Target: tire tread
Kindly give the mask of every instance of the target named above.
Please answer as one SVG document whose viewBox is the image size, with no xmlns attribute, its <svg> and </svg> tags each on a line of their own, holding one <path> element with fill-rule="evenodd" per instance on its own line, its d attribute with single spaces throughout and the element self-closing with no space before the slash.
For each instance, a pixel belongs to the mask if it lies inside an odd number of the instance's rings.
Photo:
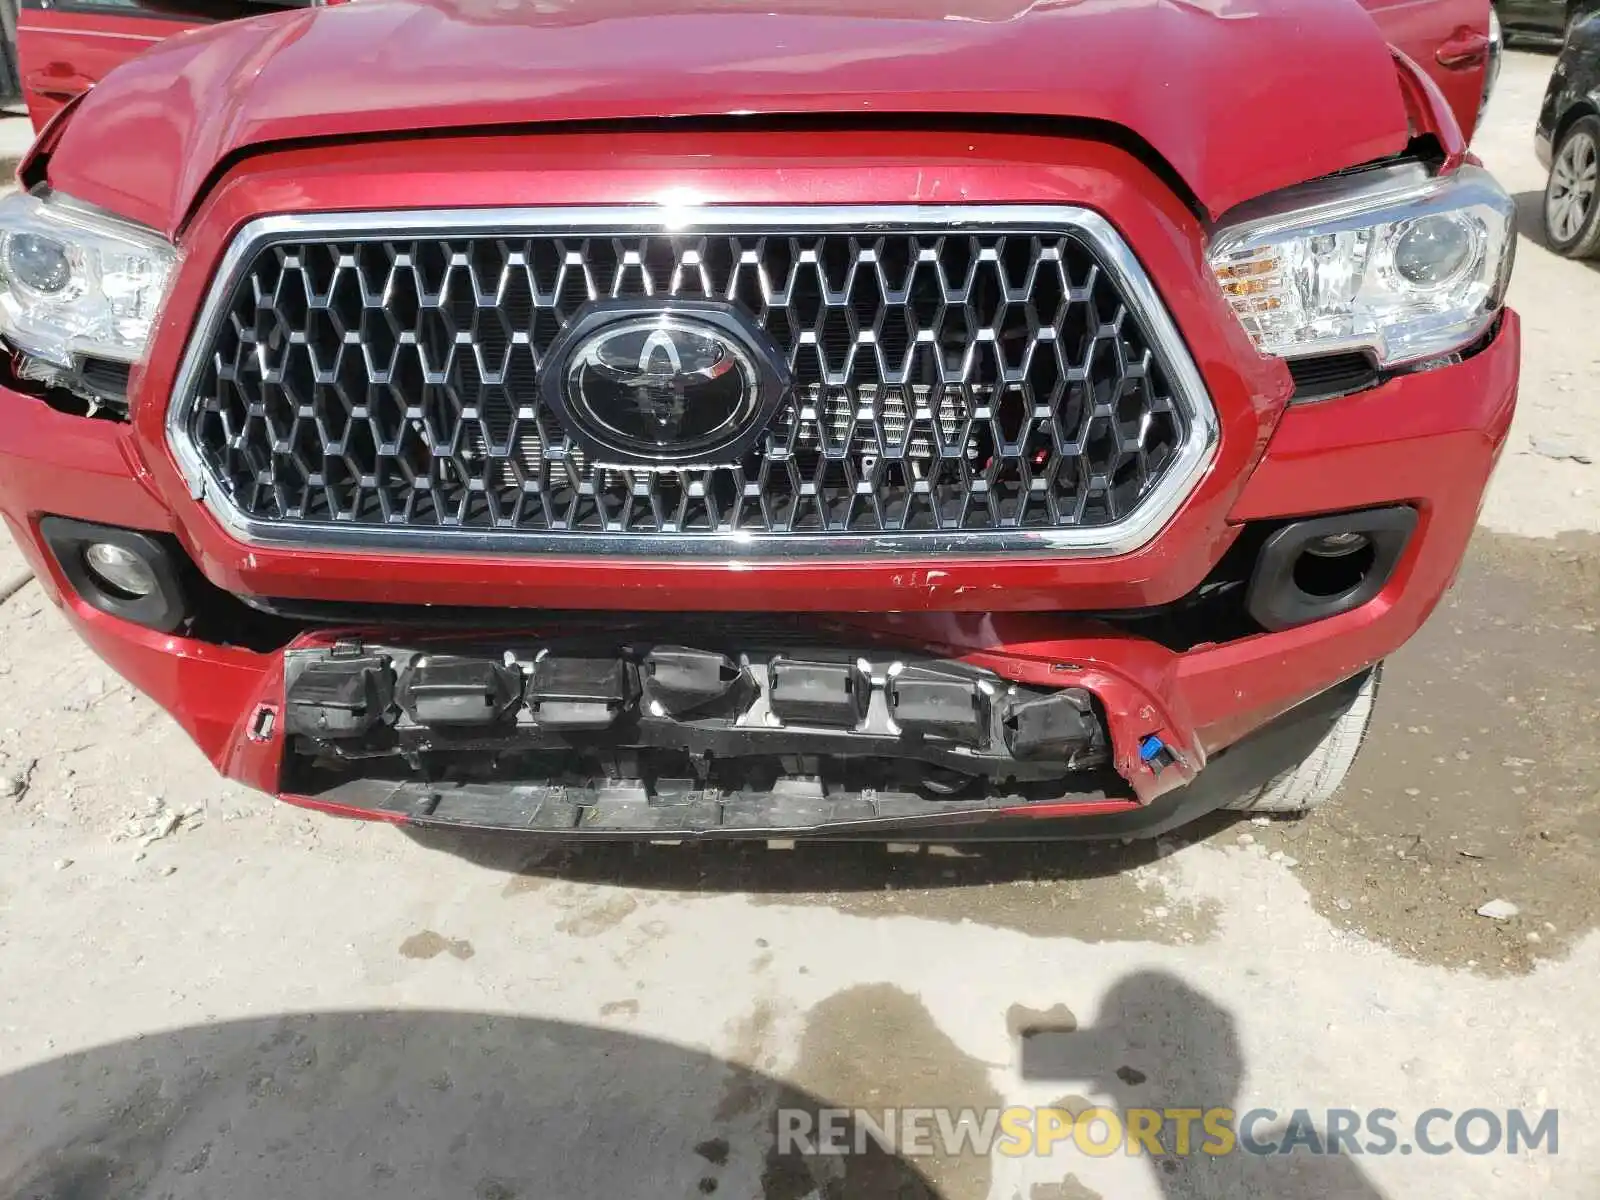
<svg viewBox="0 0 1600 1200">
<path fill-rule="evenodd" d="M 1280 774 L 1261 787 L 1227 806 L 1232 810 L 1262 813 L 1301 813 L 1324 805 L 1334 798 L 1363 746 L 1370 727 L 1381 676 L 1381 663 L 1372 668 L 1359 691 L 1329 731 L 1307 757 L 1294 767 Z"/>
</svg>

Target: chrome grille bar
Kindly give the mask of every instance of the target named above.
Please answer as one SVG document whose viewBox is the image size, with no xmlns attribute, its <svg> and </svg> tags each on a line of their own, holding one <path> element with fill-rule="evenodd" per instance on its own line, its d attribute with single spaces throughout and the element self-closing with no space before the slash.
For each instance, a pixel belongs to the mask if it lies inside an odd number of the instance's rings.
<svg viewBox="0 0 1600 1200">
<path fill-rule="evenodd" d="M 876 208 L 539 209 L 296 215 L 262 218 L 244 227 L 224 258 L 186 354 L 168 418 L 168 439 L 191 484 L 230 531 L 252 544 L 668 556 L 759 556 L 1053 552 L 1109 555 L 1142 545 L 1172 514 L 1209 464 L 1217 438 L 1216 414 L 1172 322 L 1131 252 L 1103 218 L 1075 207 L 951 206 Z M 594 298 L 704 296 L 738 305 L 787 356 L 795 384 L 754 452 L 735 465 L 640 468 L 589 462 L 537 396 L 541 356 L 568 318 Z"/>
</svg>

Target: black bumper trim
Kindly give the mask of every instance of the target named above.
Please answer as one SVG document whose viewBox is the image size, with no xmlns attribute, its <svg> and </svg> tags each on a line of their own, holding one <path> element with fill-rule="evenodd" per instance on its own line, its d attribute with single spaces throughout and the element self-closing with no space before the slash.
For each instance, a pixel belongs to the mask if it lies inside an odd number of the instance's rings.
<svg viewBox="0 0 1600 1200">
<path fill-rule="evenodd" d="M 1159 836 L 1229 804 L 1301 761 L 1328 733 L 1359 690 L 1367 672 L 1363 672 L 1303 702 L 1212 759 L 1192 783 L 1164 795 L 1148 806 L 1111 813 L 1097 812 L 1098 804 L 1127 798 L 1126 784 L 1107 771 L 1082 778 L 1085 790 L 1053 799 L 1049 817 L 1018 814 L 1013 810 L 1039 803 L 1038 797 L 998 794 L 959 800 L 939 800 L 899 793 L 826 796 L 781 786 L 769 792 L 726 795 L 715 801 L 687 791 L 679 803 L 638 804 L 625 797 L 580 805 L 548 788 L 540 795 L 533 789 L 467 785 L 447 787 L 365 780 L 344 783 L 304 799 L 404 821 L 422 831 L 483 830 L 580 840 L 806 839 L 932 841 L 1146 838 Z M 1058 813 L 1061 804 L 1082 804 L 1084 814 Z"/>
</svg>

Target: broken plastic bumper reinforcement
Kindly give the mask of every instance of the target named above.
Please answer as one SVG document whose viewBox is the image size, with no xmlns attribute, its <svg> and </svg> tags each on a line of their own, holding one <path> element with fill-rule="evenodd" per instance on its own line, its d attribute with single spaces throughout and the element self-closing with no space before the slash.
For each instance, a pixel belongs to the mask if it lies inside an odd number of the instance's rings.
<svg viewBox="0 0 1600 1200">
<path fill-rule="evenodd" d="M 451 643 L 448 651 L 349 640 L 324 648 L 292 650 L 285 655 L 286 790 L 330 804 L 427 823 L 550 831 L 750 834 L 986 817 L 1039 804 L 1083 804 L 1087 815 L 1138 805 L 1113 770 L 1105 716 L 1089 690 L 1027 688 L 962 662 L 805 646 L 769 645 L 737 650 L 649 644 L 604 648 L 580 642 Z M 1140 755 L 1155 770 L 1173 763 L 1173 754 L 1152 737 Z"/>
</svg>

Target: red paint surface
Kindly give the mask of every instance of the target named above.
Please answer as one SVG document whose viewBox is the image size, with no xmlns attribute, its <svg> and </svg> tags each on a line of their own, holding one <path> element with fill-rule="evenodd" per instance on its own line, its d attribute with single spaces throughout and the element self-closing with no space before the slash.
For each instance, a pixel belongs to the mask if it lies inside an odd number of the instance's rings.
<svg viewBox="0 0 1600 1200">
<path fill-rule="evenodd" d="M 1056 804 L 1044 803 L 1001 810 L 998 815 L 1008 817 L 1050 818 L 1103 816 L 1131 811 L 1142 806 L 1137 801 L 1125 800 L 1107 800 Z"/>
<path fill-rule="evenodd" d="M 1038 686 L 1086 686 L 1098 695 L 1110 716 L 1115 762 L 1144 803 L 1182 783 L 1211 755 L 1289 707 L 1392 652 L 1411 636 L 1436 605 L 1457 569 L 1514 408 L 1520 340 L 1516 314 L 1509 314 L 1490 348 L 1461 365 L 1396 379 L 1364 395 L 1295 408 L 1280 422 L 1265 455 L 1242 490 L 1208 502 L 1231 507 L 1231 519 L 1284 516 L 1400 501 L 1416 504 L 1424 517 L 1396 575 L 1382 594 L 1358 610 L 1308 626 L 1181 654 L 1057 610 L 1082 603 L 1083 590 L 1071 581 L 1074 570 L 1099 571 L 1104 564 L 1062 563 L 1049 568 L 1064 582 L 1036 596 L 1037 612 L 961 612 L 960 598 L 921 586 L 924 612 L 836 613 L 822 619 L 862 636 L 921 646 Z M 221 770 L 261 790 L 276 791 L 281 740 L 251 741 L 246 724 L 260 703 L 282 704 L 282 657 L 157 635 L 94 612 L 69 595 L 62 601 L 73 624 L 108 662 L 171 712 Z M 33 532 L 36 516 L 63 507 L 86 520 L 125 521 L 131 503 L 149 504 L 148 492 L 130 477 L 88 472 L 29 470 L 39 430 L 64 421 L 83 431 L 83 444 L 100 443 L 94 459 L 103 466 L 127 451 L 127 428 L 54 415 L 41 427 L 38 402 L 0 388 L 0 512 L 23 534 L 31 560 L 48 570 L 53 591 L 66 590 Z M 1138 740 L 1154 732 L 1187 760 L 1156 778 L 1137 761 Z M 794 606 L 793 581 L 761 587 L 759 578 L 739 585 L 751 608 L 771 610 Z M 437 562 L 427 569 L 429 583 L 445 594 L 479 574 L 471 562 Z M 748 575 L 724 563 L 699 600 L 705 607 L 722 595 L 724 583 Z M 1035 571 L 1006 564 L 990 571 Z M 326 633 L 304 639 L 307 644 L 331 639 Z M 1183 536 L 1175 525 L 1160 540 Z"/>
<path fill-rule="evenodd" d="M 293 793 L 282 793 L 277 798 L 293 805 L 331 815 L 356 819 L 377 821 L 404 825 L 408 820 L 405 814 L 387 810 L 350 805 L 321 798 Z"/>
<path fill-rule="evenodd" d="M 775 8 L 688 2 L 671 15 L 630 0 L 553 14 L 448 0 L 372 0 L 337 11 L 302 10 L 187 35 L 143 55 L 83 100 L 25 171 L 46 171 L 52 185 L 175 234 L 184 256 L 146 365 L 134 374 L 132 425 L 66 417 L 0 388 L 0 512 L 79 631 L 110 663 L 169 710 L 225 774 L 277 792 L 282 735 L 253 741 L 246 726 L 260 704 L 282 704 L 282 658 L 149 633 L 77 602 L 36 538 L 38 516 L 53 513 L 176 534 L 208 577 L 230 592 L 291 598 L 511 607 L 816 612 L 862 636 L 917 644 L 1032 684 L 1090 687 L 1110 715 L 1115 764 L 1145 802 L 1185 781 L 1214 753 L 1302 699 L 1394 651 L 1427 617 L 1456 571 L 1514 406 L 1519 329 L 1512 314 L 1489 349 L 1464 364 L 1395 380 L 1366 394 L 1287 411 L 1288 371 L 1256 353 L 1221 300 L 1202 260 L 1206 231 L 1138 141 L 1149 143 L 1211 214 L 1265 191 L 1401 149 L 1410 132 L 1433 132 L 1454 158 L 1477 95 L 1422 53 L 1428 38 L 1461 35 L 1465 0 L 1431 0 L 1432 24 L 1412 4 L 1371 2 L 1387 30 L 1412 20 L 1394 56 L 1361 9 L 1342 1 L 1129 0 L 1013 6 L 1010 0 L 969 0 L 945 21 L 911 0 L 788 0 Z M 259 214 L 346 209 L 684 202 L 711 204 L 1075 203 L 1103 213 L 1134 247 L 1194 355 L 1223 426 L 1216 463 L 1166 529 L 1143 549 L 1116 558 L 910 558 L 801 564 L 270 551 L 240 546 L 191 499 L 164 445 L 163 409 L 213 265 L 241 225 Z M 1070 613 L 1158 604 L 1190 592 L 1231 543 L 1240 522 L 1403 501 L 1423 514 L 1407 556 L 1385 592 L 1360 610 L 1308 627 L 1180 654 Z M 598 132 L 540 123 L 737 114 L 813 114 L 817 128 L 613 129 Z M 1017 113 L 1070 119 L 1043 132 L 997 133 L 976 118 Z M 1158 778 L 1138 761 L 1138 740 L 1155 733 L 1182 758 Z M 915 118 L 935 113 L 971 128 L 916 132 Z M 873 128 L 862 118 L 906 118 L 912 130 Z"/>
<path fill-rule="evenodd" d="M 1256 195 L 1401 150 L 1407 137 L 1405 113 L 1390 53 L 1367 11 L 1347 0 L 1135 0 L 1034 4 L 1007 0 L 791 0 L 738 4 L 683 0 L 599 0 L 571 6 L 453 0 L 375 0 L 234 22 L 164 42 L 117 70 L 115 87 L 92 92 L 59 149 L 53 170 L 62 189 L 164 231 L 179 229 L 219 163 L 287 141 L 478 129 L 502 131 L 539 124 L 716 116 L 813 115 L 847 141 L 863 119 L 926 115 L 1066 118 L 1118 126 L 1155 148 L 1213 215 Z"/>
<path fill-rule="evenodd" d="M 35 129 L 41 128 L 70 99 L 86 92 L 114 68 L 164 40 L 193 27 L 196 22 L 167 16 L 139 15 L 135 10 L 86 12 L 32 7 L 19 10 L 16 41 L 24 97 Z"/>
<path fill-rule="evenodd" d="M 1133 156 L 1100 143 L 1032 136 L 880 133 L 844 141 L 819 134 L 528 137 L 447 139 L 426 146 L 396 143 L 354 151 L 300 150 L 257 160 L 223 180 L 183 237 L 184 260 L 137 386 L 134 444 L 167 508 L 182 515 L 181 535 L 208 575 L 229 591 L 288 597 L 473 605 L 636 609 L 1053 609 L 1069 587 L 1081 606 L 1122 607 L 1161 603 L 1192 589 L 1234 536 L 1224 516 L 1260 453 L 1291 386 L 1283 365 L 1257 354 L 1206 274 L 1197 219 Z M 164 444 L 164 408 L 213 264 L 239 227 L 259 213 L 383 207 L 403 195 L 412 206 L 445 207 L 508 204 L 604 204 L 670 197 L 688 178 L 704 203 L 852 202 L 904 203 L 959 194 L 968 200 L 1082 204 L 1108 215 L 1139 253 L 1197 357 L 1226 430 L 1215 466 L 1169 534 L 1137 553 L 1117 560 L 907 558 L 795 564 L 431 555 L 245 549 L 193 504 Z M 825 568 L 829 587 L 812 586 Z"/>
<path fill-rule="evenodd" d="M 1465 137 L 1470 138 L 1475 125 L 1482 94 L 1487 58 L 1489 5 L 1480 0 L 1362 0 L 1391 45 L 1422 69 L 1426 76 L 1432 81 Z M 1463 45 L 1482 46 L 1482 54 L 1457 58 Z"/>
</svg>

